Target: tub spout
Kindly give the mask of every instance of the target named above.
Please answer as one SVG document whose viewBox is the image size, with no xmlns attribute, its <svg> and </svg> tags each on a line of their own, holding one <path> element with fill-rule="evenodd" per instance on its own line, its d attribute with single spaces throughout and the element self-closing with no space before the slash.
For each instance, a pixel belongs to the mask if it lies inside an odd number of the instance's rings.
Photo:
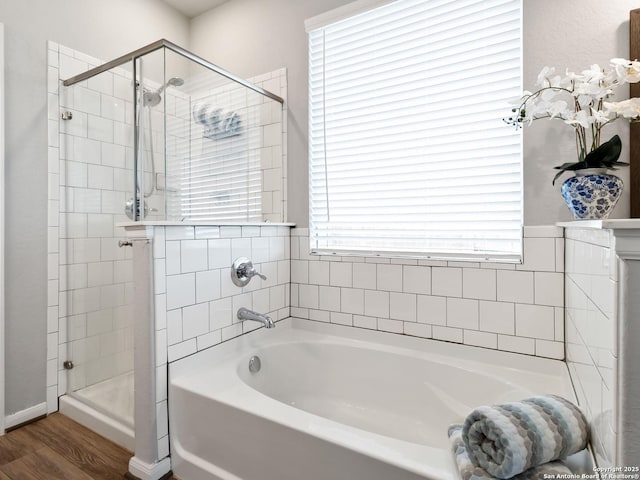
<svg viewBox="0 0 640 480">
<path fill-rule="evenodd" d="M 275 324 L 269 316 L 252 311 L 242 307 L 237 311 L 237 318 L 241 320 L 249 320 L 256 321 L 262 324 L 265 328 L 274 328 Z"/>
</svg>

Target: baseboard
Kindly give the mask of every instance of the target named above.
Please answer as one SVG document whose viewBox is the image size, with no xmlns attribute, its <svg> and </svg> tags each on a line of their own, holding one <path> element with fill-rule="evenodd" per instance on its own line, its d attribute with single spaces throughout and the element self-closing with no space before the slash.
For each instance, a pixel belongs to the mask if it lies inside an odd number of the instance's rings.
<svg viewBox="0 0 640 480">
<path fill-rule="evenodd" d="M 171 471 L 171 465 L 170 458 L 167 457 L 153 464 L 149 464 L 141 460 L 134 456 L 129 460 L 129 470 L 125 476 L 128 479 L 151 480 L 163 480 L 171 477 L 168 476 Z"/>
<path fill-rule="evenodd" d="M 23 425 L 44 417 L 47 413 L 47 406 L 46 401 L 42 403 L 34 406 L 6 416 L 5 419 L 5 431 L 9 431 L 18 428 Z"/>
</svg>

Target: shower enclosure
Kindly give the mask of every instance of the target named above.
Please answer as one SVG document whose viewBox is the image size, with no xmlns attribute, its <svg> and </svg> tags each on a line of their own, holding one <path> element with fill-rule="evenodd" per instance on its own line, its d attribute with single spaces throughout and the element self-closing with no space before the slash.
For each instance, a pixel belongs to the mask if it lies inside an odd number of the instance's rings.
<svg viewBox="0 0 640 480">
<path fill-rule="evenodd" d="M 133 279 L 131 250 L 118 244 L 125 236 L 122 223 L 143 221 L 217 224 L 232 222 L 282 222 L 285 218 L 284 182 L 286 174 L 283 152 L 283 104 L 279 74 L 264 74 L 250 83 L 168 41 L 161 40 L 102 65 L 81 68 L 86 55 L 66 49 L 59 50 L 59 123 L 60 177 L 59 218 L 58 392 L 67 391 L 61 402 L 61 410 L 77 408 L 83 412 L 80 416 L 105 419 L 117 433 L 98 429 L 102 433 L 132 449 L 134 421 L 133 348 Z M 71 65 L 74 75 L 65 77 Z"/>
</svg>

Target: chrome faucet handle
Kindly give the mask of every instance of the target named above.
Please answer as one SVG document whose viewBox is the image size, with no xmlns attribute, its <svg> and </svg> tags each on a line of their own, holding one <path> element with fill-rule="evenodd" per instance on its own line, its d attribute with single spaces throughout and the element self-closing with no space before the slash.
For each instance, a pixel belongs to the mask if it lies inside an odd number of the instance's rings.
<svg viewBox="0 0 640 480">
<path fill-rule="evenodd" d="M 231 278 L 234 284 L 240 287 L 247 285 L 253 276 L 257 276 L 266 281 L 267 277 L 256 270 L 251 261 L 246 257 L 238 257 L 233 263 L 231 269 Z"/>
</svg>

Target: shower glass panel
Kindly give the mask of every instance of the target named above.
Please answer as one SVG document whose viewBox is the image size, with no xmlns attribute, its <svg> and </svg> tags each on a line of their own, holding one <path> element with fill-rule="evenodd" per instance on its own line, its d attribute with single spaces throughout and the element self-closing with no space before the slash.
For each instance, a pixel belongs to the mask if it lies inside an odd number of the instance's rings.
<svg viewBox="0 0 640 480">
<path fill-rule="evenodd" d="M 225 222 L 285 221 L 283 142 L 283 105 L 280 98 L 280 79 L 267 74 L 247 82 L 168 42 L 160 41 L 65 81 L 60 90 L 60 105 L 70 119 L 61 122 L 63 166 L 60 201 L 60 317 L 66 329 L 66 342 L 62 344 L 68 394 L 125 425 L 133 428 L 133 285 L 132 250 L 118 244 L 126 235 L 121 223 L 132 221 Z M 271 93 L 262 90 L 263 86 L 278 89 Z"/>
<path fill-rule="evenodd" d="M 121 67 L 100 74 L 80 83 L 60 89 L 60 104 L 68 119 L 60 121 L 62 160 L 60 202 L 60 254 L 59 311 L 61 329 L 66 327 L 66 343 L 62 344 L 62 359 L 67 367 L 66 384 L 68 394 L 129 427 L 133 427 L 133 340 L 131 296 L 132 290 L 132 262 L 130 249 L 118 248 L 118 241 L 124 237 L 124 230 L 115 225 L 126 220 L 124 205 L 133 195 L 133 93 L 131 69 Z"/>
</svg>

